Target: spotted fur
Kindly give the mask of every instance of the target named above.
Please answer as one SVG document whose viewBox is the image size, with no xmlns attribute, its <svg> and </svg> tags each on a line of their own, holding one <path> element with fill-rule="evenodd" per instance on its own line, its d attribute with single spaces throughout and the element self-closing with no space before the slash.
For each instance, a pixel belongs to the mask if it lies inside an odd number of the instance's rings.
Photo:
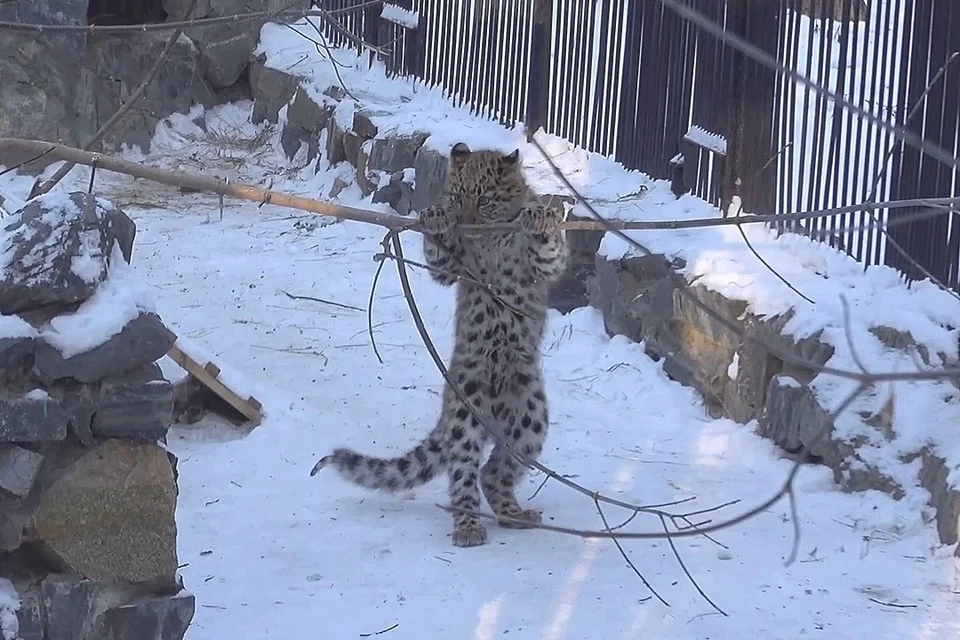
<svg viewBox="0 0 960 640">
<path fill-rule="evenodd" d="M 520 170 L 519 151 L 506 155 L 493 150 L 471 151 L 461 142 L 453 147 L 443 203 L 421 211 L 425 257 L 438 283 L 457 286 L 455 349 L 449 365 L 449 375 L 472 405 L 513 449 L 535 460 L 541 453 L 548 430 L 547 403 L 541 378 L 540 349 L 544 331 L 550 285 L 562 275 L 567 262 L 567 246 L 561 229 L 562 211 L 542 206 L 526 183 Z M 525 468 L 506 448 L 496 444 L 489 458 L 481 468 L 482 450 L 489 436 L 449 385 L 445 385 L 440 416 L 434 430 L 410 452 L 393 459 L 372 458 L 347 449 L 338 449 L 318 462 L 313 472 L 331 465 L 347 480 L 370 489 L 401 491 L 423 484 L 446 468 L 451 505 L 463 511 L 453 514 L 453 545 L 465 547 L 485 544 L 488 533 L 473 512 L 479 510 L 481 490 L 502 526 L 519 526 L 506 518 L 535 525 L 542 519 L 539 511 L 520 508 L 514 490 Z M 473 232 L 456 227 L 460 222 L 476 224 L 519 223 L 520 229 Z"/>
</svg>

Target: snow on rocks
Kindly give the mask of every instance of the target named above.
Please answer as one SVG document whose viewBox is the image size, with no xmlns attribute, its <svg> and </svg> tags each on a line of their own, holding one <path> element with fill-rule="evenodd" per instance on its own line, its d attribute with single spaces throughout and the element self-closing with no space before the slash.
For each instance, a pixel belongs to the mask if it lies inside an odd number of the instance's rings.
<svg viewBox="0 0 960 640">
<path fill-rule="evenodd" d="M 125 255 L 130 255 L 135 229 L 131 220 L 118 210 L 91 195 L 82 193 L 64 194 L 58 191 L 32 201 L 18 212 L 15 220 L 4 227 L 0 249 L 0 312 L 5 315 L 36 309 L 46 305 L 67 305 L 87 300 L 106 277 L 111 257 L 111 248 L 115 240 Z"/>
<path fill-rule="evenodd" d="M 0 631 L 8 638 L 98 637 L 103 638 L 157 637 L 166 640 L 180 640 L 193 614 L 193 597 L 178 586 L 175 511 L 177 490 L 172 456 L 157 442 L 165 437 L 173 416 L 172 388 L 155 364 L 176 340 L 155 312 L 151 293 L 130 266 L 136 226 L 126 214 L 107 200 L 79 192 L 67 193 L 59 188 L 26 204 L 5 226 L 0 237 L 0 451 L 0 552 L 12 553 L 3 559 L 4 582 L 0 584 Z"/>
</svg>

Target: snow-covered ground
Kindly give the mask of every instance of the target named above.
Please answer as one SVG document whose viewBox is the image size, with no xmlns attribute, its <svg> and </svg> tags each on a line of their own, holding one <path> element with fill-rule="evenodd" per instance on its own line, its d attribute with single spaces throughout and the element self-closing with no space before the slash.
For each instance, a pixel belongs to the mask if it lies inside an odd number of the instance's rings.
<svg viewBox="0 0 960 640">
<path fill-rule="evenodd" d="M 317 457 L 342 444 L 372 453 L 394 454 L 407 449 L 433 427 L 442 383 L 410 320 L 392 265 L 385 267 L 373 308 L 374 332 L 384 363 L 380 365 L 369 344 L 365 311 L 382 234 L 378 228 L 228 200 L 221 222 L 216 199 L 100 172 L 100 192 L 130 213 L 139 225 L 133 267 L 155 291 L 158 311 L 188 348 L 213 356 L 229 384 L 263 402 L 267 418 L 250 434 L 210 419 L 171 431 L 169 446 L 179 457 L 179 554 L 185 585 L 197 596 L 198 610 L 188 640 L 359 638 L 418 640 L 425 638 L 661 639 L 948 638 L 960 634 L 960 580 L 951 549 L 939 545 L 922 489 L 911 489 L 900 503 L 881 493 L 842 494 L 824 468 L 804 468 L 796 486 L 802 535 L 797 562 L 783 566 L 793 544 L 793 522 L 785 502 L 715 537 L 725 548 L 698 537 L 676 541 L 685 566 L 728 617 L 717 614 L 688 581 L 665 541 L 623 541 L 625 552 L 669 606 L 652 597 L 612 543 L 538 531 L 492 530 L 489 545 L 466 550 L 450 546 L 445 482 L 438 480 L 404 499 L 368 493 L 327 474 L 307 475 Z M 606 336 L 598 311 L 581 308 L 565 316 L 553 313 L 542 350 L 553 423 L 542 461 L 578 482 L 621 499 L 650 504 L 697 497 L 677 511 L 743 500 L 717 516 L 738 514 L 777 490 L 791 464 L 747 426 L 709 418 L 695 392 L 669 380 L 636 343 Z M 300 169 L 280 157 L 277 132 L 250 125 L 248 102 L 206 113 L 206 133 L 182 116 L 159 130 L 148 163 L 213 173 L 321 199 L 350 168 Z M 884 270 L 857 279 L 847 259 L 801 239 L 781 239 L 754 227 L 750 239 L 808 295 L 832 295 L 831 278 L 850 291 L 855 310 L 876 319 L 870 295 L 908 305 L 897 317 L 918 327 L 918 339 L 938 345 L 953 334 L 936 321 L 954 310 L 949 299 L 925 287 L 912 295 Z M 519 131 L 507 132 L 446 106 L 435 92 L 341 68 L 351 92 L 372 102 L 401 104 L 394 126 L 425 126 L 438 134 L 426 143 L 448 148 L 454 138 L 509 148 L 520 146 L 533 180 L 546 181 L 547 172 Z M 761 313 L 797 302 L 728 231 L 637 235 L 688 258 L 690 273 L 724 292 L 741 291 Z M 550 139 L 547 146 L 591 197 L 612 202 L 647 180 Z M 602 525 L 591 500 L 548 482 L 532 501 L 552 524 L 595 529 Z M 453 294 L 414 269 L 410 274 L 421 310 L 442 354 L 451 350 Z M 673 204 L 666 185 L 658 184 L 640 201 L 601 205 L 605 213 L 659 219 L 712 213 L 690 197 Z M 914 441 L 941 432 L 951 414 L 920 391 L 895 425 Z M 268 25 L 264 44 L 275 61 L 287 53 L 300 70 L 330 74 L 328 64 L 300 57 L 314 47 Z M 795 328 L 799 333 L 840 318 L 836 299 L 820 298 L 822 312 L 801 308 Z M 30 179 L 7 174 L 0 186 L 22 196 Z M 870 363 L 885 367 L 896 356 L 865 346 Z M 342 203 L 370 207 L 353 185 L 340 195 Z M 656 532 L 660 522 L 640 516 L 628 529 Z M 520 491 L 522 502 L 536 491 L 543 478 L 530 476 Z M 896 459 L 898 442 L 877 447 L 881 461 Z M 418 235 L 405 238 L 409 258 L 420 259 Z M 72 188 L 84 188 L 88 172 L 76 170 Z M 625 518 L 612 507 L 604 512 L 611 523 Z M 615 254 L 626 249 L 607 240 L 603 251 Z M 846 366 L 851 353 L 835 355 Z M 168 362 L 168 375 L 182 375 Z"/>
</svg>

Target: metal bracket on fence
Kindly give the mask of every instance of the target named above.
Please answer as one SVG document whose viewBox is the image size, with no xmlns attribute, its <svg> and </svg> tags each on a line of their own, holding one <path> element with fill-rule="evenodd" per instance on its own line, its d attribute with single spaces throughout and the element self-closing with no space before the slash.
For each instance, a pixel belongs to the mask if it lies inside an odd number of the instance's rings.
<svg viewBox="0 0 960 640">
<path fill-rule="evenodd" d="M 727 141 L 725 137 L 707 130 L 697 125 L 692 125 L 684 136 L 682 142 L 717 155 L 721 157 L 726 157 L 727 151 Z M 691 185 L 685 177 L 684 172 L 686 161 L 686 156 L 682 150 L 669 161 L 671 169 L 671 191 L 678 198 L 691 190 Z M 692 181 L 696 183 L 696 175 Z"/>
</svg>

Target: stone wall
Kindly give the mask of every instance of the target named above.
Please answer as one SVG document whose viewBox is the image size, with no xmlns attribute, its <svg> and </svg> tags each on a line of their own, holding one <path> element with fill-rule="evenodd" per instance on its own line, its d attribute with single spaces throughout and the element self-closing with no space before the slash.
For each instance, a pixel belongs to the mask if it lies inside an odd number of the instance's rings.
<svg viewBox="0 0 960 640">
<path fill-rule="evenodd" d="M 688 284 L 680 274 L 683 264 L 672 263 L 663 255 L 608 260 L 598 254 L 602 231 L 567 232 L 572 254 L 571 268 L 552 294 L 551 306 L 563 312 L 588 304 L 602 310 L 608 332 L 643 342 L 650 356 L 663 362 L 664 369 L 673 379 L 699 390 L 710 413 L 746 423 L 756 420 L 758 432 L 791 453 L 811 444 L 810 458 L 831 468 L 839 485 L 850 491 L 878 489 L 899 498 L 903 489 L 892 479 L 858 459 L 856 444 L 830 437 L 814 442 L 815 436 L 825 429 L 833 433 L 828 414 L 810 387 L 816 372 L 792 366 L 764 348 L 733 334 L 680 293 L 683 288 L 736 322 L 744 336 L 763 336 L 769 343 L 819 366 L 831 358 L 834 348 L 815 336 L 798 341 L 782 332 L 790 316 L 760 318 L 749 313 L 744 301 L 730 300 L 701 286 Z M 283 122 L 282 140 L 285 151 L 291 159 L 305 144 L 310 160 L 324 148 L 326 164 L 348 163 L 360 191 L 404 214 L 439 202 L 448 156 L 426 144 L 428 131 L 404 135 L 378 131 L 378 113 L 353 103 L 337 85 L 325 89 L 316 99 L 302 85 L 303 79 L 265 66 L 262 60 L 254 60 L 251 69 L 255 121 Z M 931 494 L 940 540 L 945 544 L 957 544 L 960 492 L 948 488 L 945 462 L 925 449 L 910 454 L 922 460 L 921 483 Z M 913 351 L 928 364 L 930 355 L 909 336 L 886 327 L 873 327 L 872 332 L 889 347 Z M 883 428 L 883 415 L 861 416 L 866 424 Z M 339 179 L 327 196 L 334 199 L 349 183 Z M 543 199 L 571 200 L 546 194 Z M 285 106 L 286 119 L 279 117 Z"/>
<path fill-rule="evenodd" d="M 0 449 L 0 577 L 11 581 L 20 598 L 17 636 L 23 640 L 181 640 L 194 614 L 194 597 L 182 589 L 177 570 L 175 507 L 177 498 L 176 458 L 160 444 L 172 420 L 173 392 L 156 363 L 176 340 L 140 292 L 129 266 L 136 225 L 113 204 L 85 193 L 52 194 L 36 199 L 8 219 L 0 235 Z"/>
<path fill-rule="evenodd" d="M 858 457 L 858 443 L 835 438 L 829 411 L 821 405 L 810 385 L 817 375 L 816 368 L 828 362 L 835 348 L 819 339 L 819 333 L 799 341 L 783 331 L 792 314 L 761 318 L 749 312 L 744 301 L 732 300 L 698 285 L 689 283 L 677 273 L 684 265 L 671 263 L 660 255 L 609 260 L 597 254 L 595 272 L 590 285 L 589 303 L 603 311 L 607 331 L 644 342 L 648 355 L 663 362 L 665 372 L 675 380 L 699 390 L 710 413 L 744 423 L 756 420 L 758 434 L 770 439 L 790 454 L 806 448 L 810 460 L 830 467 L 838 484 L 848 491 L 880 490 L 900 499 L 904 487 Z M 930 492 L 940 541 L 944 544 L 957 544 L 960 513 L 960 492 L 949 487 L 945 461 L 924 448 L 911 453 L 904 462 L 921 458 L 920 484 Z M 887 347 L 913 352 L 917 358 L 930 365 L 930 354 L 908 334 L 879 325 L 869 330 Z M 693 296 L 735 322 L 741 336 L 731 332 L 689 299 Z M 754 340 L 753 336 L 812 365 L 814 370 L 787 362 Z M 879 430 L 891 428 L 883 410 L 874 415 L 860 415 L 865 424 Z M 819 437 L 825 430 L 829 437 Z"/>
<path fill-rule="evenodd" d="M 124 34 L 76 33 L 40 34 L 2 30 L 0 38 L 0 137 L 19 137 L 61 142 L 73 146 L 82 146 L 143 81 L 173 32 L 166 31 Z M 122 144 L 137 145 L 147 152 L 157 122 L 173 113 L 186 113 L 193 103 L 214 104 L 249 97 L 248 64 L 263 21 L 186 29 L 144 95 L 95 150 L 116 151 Z M 87 25 L 91 8 L 89 0 L 47 0 L 43 2 L 0 2 L 0 20 L 36 24 Z M 199 0 L 194 18 L 214 17 L 281 8 L 302 9 L 309 6 L 309 0 Z M 143 0 L 143 4 L 162 4 L 149 14 L 166 15 L 165 21 L 182 20 L 188 0 Z M 136 16 L 110 15 L 112 24 L 142 20 L 145 13 L 138 2 L 113 2 L 117 7 L 136 12 Z M 10 166 L 28 158 L 11 155 L 0 158 L 0 165 Z M 42 159 L 24 168 L 37 173 L 51 161 Z"/>
</svg>

